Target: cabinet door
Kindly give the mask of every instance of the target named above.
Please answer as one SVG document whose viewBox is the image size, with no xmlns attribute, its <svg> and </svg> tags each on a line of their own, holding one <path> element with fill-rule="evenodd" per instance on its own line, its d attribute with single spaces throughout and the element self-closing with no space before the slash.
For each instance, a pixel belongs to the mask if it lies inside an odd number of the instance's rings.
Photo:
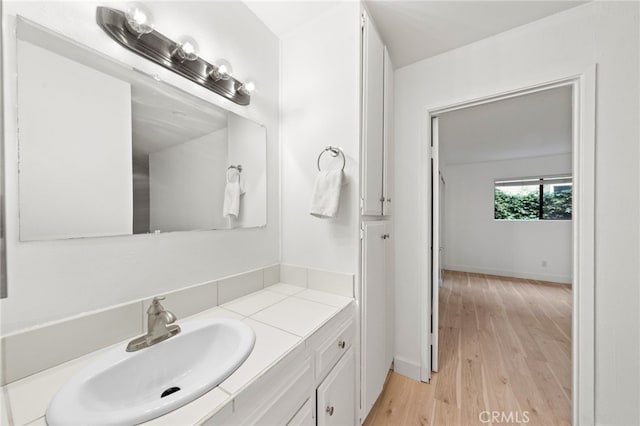
<svg viewBox="0 0 640 426">
<path fill-rule="evenodd" d="M 393 158 L 394 148 L 393 144 L 394 132 L 394 107 L 393 109 L 394 101 L 393 97 L 394 89 L 394 69 L 388 51 L 385 46 L 384 53 L 384 128 L 383 151 L 383 216 L 390 216 L 392 213 L 392 196 L 394 169 L 393 168 Z"/>
<path fill-rule="evenodd" d="M 366 417 L 382 390 L 390 365 L 388 361 L 389 347 L 392 343 L 387 330 L 388 322 L 394 320 L 389 316 L 391 300 L 387 298 L 387 247 L 389 223 L 385 221 L 376 221 L 374 222 L 364 222 L 363 249 L 363 263 L 362 330 L 363 338 L 362 371 L 363 419 Z"/>
<path fill-rule="evenodd" d="M 363 104 L 362 131 L 363 135 L 362 158 L 363 165 L 362 170 L 362 215 L 382 215 L 383 181 L 383 155 L 384 115 L 383 111 L 384 101 L 384 46 L 369 17 L 364 15 L 362 71 L 363 75 Z"/>
<path fill-rule="evenodd" d="M 296 414 L 287 424 L 287 426 L 311 426 L 315 425 L 313 417 L 313 411 L 311 399 L 307 401 L 303 406 Z"/>
<path fill-rule="evenodd" d="M 338 425 L 343 426 L 356 424 L 355 359 L 352 347 L 317 389 L 317 425 Z"/>
</svg>

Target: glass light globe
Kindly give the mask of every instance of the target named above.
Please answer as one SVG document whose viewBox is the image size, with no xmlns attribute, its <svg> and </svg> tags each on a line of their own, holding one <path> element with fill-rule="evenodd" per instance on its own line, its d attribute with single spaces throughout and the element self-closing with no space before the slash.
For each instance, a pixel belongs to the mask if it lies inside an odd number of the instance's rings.
<svg viewBox="0 0 640 426">
<path fill-rule="evenodd" d="M 219 59 L 212 65 L 208 71 L 209 76 L 216 81 L 221 80 L 228 80 L 232 73 L 232 69 L 231 65 L 227 60 L 223 59 Z"/>
<path fill-rule="evenodd" d="M 149 9 L 141 3 L 136 2 L 134 3 L 129 3 L 125 10 L 125 15 L 127 27 L 130 30 L 138 36 L 149 33 L 153 31 L 153 16 Z"/>
<path fill-rule="evenodd" d="M 252 81 L 248 81 L 238 87 L 237 91 L 246 96 L 249 96 L 255 89 L 255 85 Z"/>
<path fill-rule="evenodd" d="M 176 44 L 176 48 L 173 53 L 181 61 L 187 60 L 192 61 L 198 58 L 199 47 L 197 42 L 192 37 L 186 36 L 182 36 L 177 39 Z"/>
</svg>

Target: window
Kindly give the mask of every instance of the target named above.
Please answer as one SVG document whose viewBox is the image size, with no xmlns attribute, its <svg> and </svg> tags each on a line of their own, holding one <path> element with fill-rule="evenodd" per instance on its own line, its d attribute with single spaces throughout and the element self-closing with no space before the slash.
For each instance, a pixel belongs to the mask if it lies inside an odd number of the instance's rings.
<svg viewBox="0 0 640 426">
<path fill-rule="evenodd" d="M 556 176 L 550 177 L 526 178 L 507 180 L 497 180 L 494 184 L 494 218 L 498 220 L 570 220 L 572 213 L 572 176 Z"/>
</svg>

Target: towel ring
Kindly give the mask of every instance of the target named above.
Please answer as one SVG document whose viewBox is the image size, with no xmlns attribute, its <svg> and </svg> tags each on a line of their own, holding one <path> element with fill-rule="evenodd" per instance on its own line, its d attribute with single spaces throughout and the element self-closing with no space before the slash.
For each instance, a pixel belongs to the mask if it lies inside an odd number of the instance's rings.
<svg viewBox="0 0 640 426">
<path fill-rule="evenodd" d="M 320 162 L 322 155 L 326 152 L 330 152 L 330 153 L 332 157 L 336 157 L 339 155 L 343 156 L 342 157 L 343 163 L 341 170 L 344 171 L 346 164 L 346 159 L 344 153 L 339 147 L 327 146 L 319 155 L 317 161 L 317 165 L 318 171 L 321 171 Z"/>
<path fill-rule="evenodd" d="M 229 171 L 234 169 L 238 172 L 238 176 L 242 171 L 242 165 L 238 164 L 239 165 L 231 165 L 227 168 L 226 177 L 226 181 L 229 182 Z"/>
</svg>

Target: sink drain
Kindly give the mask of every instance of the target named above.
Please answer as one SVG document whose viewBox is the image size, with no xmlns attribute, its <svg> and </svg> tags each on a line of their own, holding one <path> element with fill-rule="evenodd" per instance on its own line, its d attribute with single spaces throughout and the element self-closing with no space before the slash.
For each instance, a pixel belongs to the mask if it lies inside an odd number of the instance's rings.
<svg viewBox="0 0 640 426">
<path fill-rule="evenodd" d="M 171 387 L 162 392 L 161 397 L 162 398 L 163 398 L 181 390 L 181 388 L 179 387 Z"/>
</svg>

